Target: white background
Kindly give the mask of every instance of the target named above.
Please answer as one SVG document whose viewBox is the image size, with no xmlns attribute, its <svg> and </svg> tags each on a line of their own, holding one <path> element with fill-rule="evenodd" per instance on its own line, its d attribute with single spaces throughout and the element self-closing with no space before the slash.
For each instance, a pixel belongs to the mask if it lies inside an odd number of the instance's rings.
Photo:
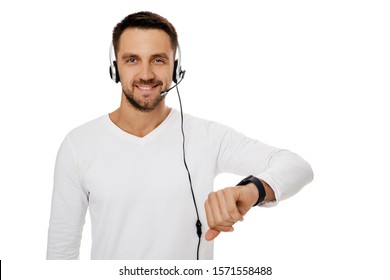
<svg viewBox="0 0 390 280">
<path fill-rule="evenodd" d="M 237 225 L 234 233 L 221 234 L 215 244 L 215 264 L 251 264 L 273 266 L 274 274 L 270 279 L 368 279 L 388 279 L 390 251 L 389 159 L 390 155 L 389 110 L 390 38 L 390 10 L 385 1 L 167 1 L 3 1 L 0 5 L 0 115 L 1 126 L 0 165 L 0 257 L 5 279 L 20 279 L 38 274 L 57 277 L 73 275 L 72 267 L 66 269 L 66 274 L 56 274 L 58 262 L 45 262 L 46 244 L 55 156 L 63 137 L 72 128 L 116 109 L 120 100 L 120 86 L 111 81 L 108 74 L 108 54 L 112 29 L 117 22 L 130 13 L 142 10 L 151 10 L 168 18 L 177 28 L 182 51 L 182 67 L 188 71 L 180 88 L 185 113 L 221 122 L 263 142 L 297 152 L 311 163 L 315 174 L 315 180 L 294 197 L 271 209 L 255 209 L 249 212 L 244 222 Z M 103 263 L 83 271 L 78 264 L 77 275 L 92 275 L 99 280 L 99 268 L 108 266 L 108 275 L 115 279 L 117 269 Z M 81 260 L 89 260 L 90 240 L 90 225 L 87 221 L 81 251 Z M 235 184 L 240 178 L 228 175 L 217 177 L 216 188 Z M 178 108 L 176 95 L 173 90 L 167 98 L 168 105 Z"/>
</svg>

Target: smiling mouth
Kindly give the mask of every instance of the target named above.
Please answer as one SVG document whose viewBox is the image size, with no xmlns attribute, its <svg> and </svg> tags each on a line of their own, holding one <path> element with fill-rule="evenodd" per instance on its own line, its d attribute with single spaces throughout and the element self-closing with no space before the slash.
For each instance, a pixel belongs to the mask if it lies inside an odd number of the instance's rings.
<svg viewBox="0 0 390 280">
<path fill-rule="evenodd" d="M 142 86 L 138 85 L 138 86 L 136 85 L 137 88 L 144 91 L 149 91 L 153 89 L 158 86 L 160 85 L 148 86 Z"/>
<path fill-rule="evenodd" d="M 162 86 L 162 82 L 160 81 L 156 81 L 152 82 L 152 81 L 149 83 L 142 82 L 140 83 L 135 83 L 132 85 L 142 91 L 147 92 L 154 90 L 156 87 L 161 86 Z"/>
</svg>

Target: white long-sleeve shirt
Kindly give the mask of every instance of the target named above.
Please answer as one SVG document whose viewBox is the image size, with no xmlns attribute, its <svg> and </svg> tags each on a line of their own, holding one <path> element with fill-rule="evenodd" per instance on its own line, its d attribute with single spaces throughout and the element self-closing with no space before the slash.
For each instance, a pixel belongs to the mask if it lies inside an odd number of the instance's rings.
<svg viewBox="0 0 390 280">
<path fill-rule="evenodd" d="M 119 128 L 105 115 L 73 130 L 66 136 L 58 152 L 55 171 L 51 213 L 48 238 L 47 259 L 77 259 L 87 207 L 91 215 L 92 245 L 91 259 L 196 259 L 196 250 L 198 242 L 195 225 L 196 215 L 187 174 L 183 161 L 180 113 L 173 108 L 167 118 L 154 130 L 142 139 L 127 133 Z M 203 205 L 209 193 L 213 191 L 213 181 L 217 174 L 227 172 L 245 176 L 252 174 L 266 181 L 273 189 L 278 201 L 288 198 L 312 180 L 313 174 L 310 165 L 299 156 L 289 151 L 278 149 L 248 138 L 227 127 L 220 124 L 185 115 L 184 122 L 186 141 L 186 157 L 192 179 L 194 192 L 203 226 L 203 233 L 207 228 L 207 221 Z M 202 236 L 200 248 L 200 259 L 213 259 L 213 242 L 206 241 Z"/>
</svg>

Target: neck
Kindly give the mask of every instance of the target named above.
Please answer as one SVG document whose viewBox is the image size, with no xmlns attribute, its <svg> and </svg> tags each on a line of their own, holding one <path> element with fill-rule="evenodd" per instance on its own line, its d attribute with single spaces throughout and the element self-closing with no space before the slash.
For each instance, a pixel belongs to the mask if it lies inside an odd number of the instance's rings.
<svg viewBox="0 0 390 280">
<path fill-rule="evenodd" d="M 126 101 L 122 99 L 121 105 L 118 109 L 108 115 L 113 123 L 126 132 L 133 135 L 141 138 L 145 136 L 151 132 L 163 122 L 171 111 L 171 108 L 167 107 L 164 102 L 161 102 L 160 106 L 149 112 L 143 112 L 126 103 Z"/>
</svg>

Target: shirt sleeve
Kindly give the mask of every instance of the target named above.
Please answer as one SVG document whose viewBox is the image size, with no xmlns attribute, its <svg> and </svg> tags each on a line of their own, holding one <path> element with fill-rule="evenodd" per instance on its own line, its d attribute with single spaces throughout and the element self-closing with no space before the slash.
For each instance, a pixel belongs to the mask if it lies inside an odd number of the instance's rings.
<svg viewBox="0 0 390 280">
<path fill-rule="evenodd" d="M 274 191 L 276 198 L 275 202 L 262 204 L 265 206 L 271 206 L 275 205 L 280 201 L 288 198 L 295 194 L 313 180 L 313 172 L 311 166 L 300 156 L 290 151 L 273 147 L 256 140 L 246 137 L 230 128 L 226 128 L 219 132 L 220 138 L 218 160 L 218 168 L 219 172 L 227 172 L 244 176 L 253 175 L 267 182 Z"/>
<path fill-rule="evenodd" d="M 48 234 L 47 259 L 78 259 L 83 226 L 85 222 L 85 217 L 88 206 L 88 193 L 84 187 L 82 176 L 69 140 L 69 135 L 64 140 L 57 155 L 54 177 L 54 185 L 53 189 L 51 211 Z"/>
</svg>

